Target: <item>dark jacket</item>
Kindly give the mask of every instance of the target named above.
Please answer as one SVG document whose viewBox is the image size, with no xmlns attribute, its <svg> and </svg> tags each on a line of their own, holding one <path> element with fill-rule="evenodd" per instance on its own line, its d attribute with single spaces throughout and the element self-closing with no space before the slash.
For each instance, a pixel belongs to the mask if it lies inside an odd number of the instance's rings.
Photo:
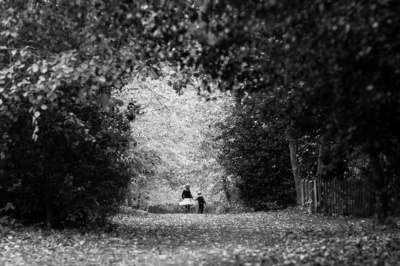
<svg viewBox="0 0 400 266">
<path fill-rule="evenodd" d="M 193 198 L 191 193 L 190 190 L 184 190 L 182 194 L 182 197 L 183 199 L 188 198 Z"/>
<path fill-rule="evenodd" d="M 197 199 L 197 200 L 200 206 L 200 204 L 206 204 L 206 202 L 204 198 L 202 197 L 204 196 L 199 196 Z"/>
</svg>

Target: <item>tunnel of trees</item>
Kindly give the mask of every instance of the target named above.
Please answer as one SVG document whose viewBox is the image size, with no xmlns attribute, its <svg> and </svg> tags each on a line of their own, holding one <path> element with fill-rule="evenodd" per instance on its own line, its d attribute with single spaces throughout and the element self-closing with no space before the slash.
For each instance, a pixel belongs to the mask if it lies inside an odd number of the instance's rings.
<svg viewBox="0 0 400 266">
<path fill-rule="evenodd" d="M 230 0 L 150 1 L 94 0 L 2 0 L 0 7 L 0 217 L 13 217 L 29 223 L 43 222 L 51 226 L 103 224 L 116 213 L 132 189 L 148 186 L 152 182 L 177 189 L 186 182 L 184 176 L 198 177 L 207 170 L 207 181 L 213 186 L 201 188 L 211 194 L 221 193 L 220 202 L 235 203 L 258 210 L 266 210 L 300 204 L 300 179 L 362 179 L 374 192 L 374 212 L 380 222 L 394 214 L 399 202 L 400 118 L 399 64 L 400 22 L 398 1 L 324 0 L 262 0 L 244 1 Z M 160 104 L 163 98 L 173 99 L 159 111 L 169 117 L 174 107 L 178 116 L 187 113 L 198 131 L 204 129 L 204 137 L 192 136 L 202 155 L 185 154 L 203 162 L 202 167 L 194 168 L 199 163 L 185 164 L 179 154 L 156 145 L 144 145 L 142 116 L 149 114 L 144 98 L 134 93 L 138 91 L 151 91 Z M 192 144 L 183 136 L 174 140 L 176 146 L 186 150 Z M 205 104 L 196 106 L 193 95 L 197 95 Z M 161 85 L 171 91 L 157 92 Z M 183 128 L 189 128 L 190 122 L 178 124 Z M 180 167 L 194 171 L 179 172 Z M 184 103 L 174 104 L 180 99 L 186 99 Z"/>
</svg>

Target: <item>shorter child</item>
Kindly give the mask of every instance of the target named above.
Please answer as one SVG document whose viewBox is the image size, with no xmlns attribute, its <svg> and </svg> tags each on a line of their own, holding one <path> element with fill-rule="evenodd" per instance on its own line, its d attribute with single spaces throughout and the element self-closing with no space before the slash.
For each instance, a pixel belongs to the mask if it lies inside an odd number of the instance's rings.
<svg viewBox="0 0 400 266">
<path fill-rule="evenodd" d="M 206 202 L 200 191 L 198 194 L 198 196 L 196 200 L 198 201 L 199 208 L 198 209 L 198 213 L 203 213 L 204 211 L 204 204 L 206 204 Z"/>
</svg>

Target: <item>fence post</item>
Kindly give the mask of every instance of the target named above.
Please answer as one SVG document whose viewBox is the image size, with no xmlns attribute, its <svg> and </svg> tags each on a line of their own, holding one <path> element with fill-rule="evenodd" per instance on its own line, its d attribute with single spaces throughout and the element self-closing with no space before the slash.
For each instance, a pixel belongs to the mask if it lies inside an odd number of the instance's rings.
<svg viewBox="0 0 400 266">
<path fill-rule="evenodd" d="M 345 195 L 345 191 L 344 180 L 340 180 L 339 185 L 339 189 L 341 193 L 340 200 L 341 201 L 340 208 L 340 214 L 343 215 L 345 207 L 346 199 Z"/>
<path fill-rule="evenodd" d="M 313 180 L 314 194 L 314 208 L 316 214 L 317 211 L 318 202 L 317 191 L 317 184 L 315 179 Z"/>
<path fill-rule="evenodd" d="M 301 179 L 300 182 L 300 206 L 304 206 L 304 198 L 303 183 L 303 179 Z"/>
<path fill-rule="evenodd" d="M 311 213 L 312 210 L 313 202 L 313 192 L 311 182 L 313 181 L 309 180 L 307 181 L 308 191 L 308 207 Z"/>
<path fill-rule="evenodd" d="M 338 197 L 338 195 L 339 197 L 337 188 L 338 186 L 338 180 L 334 180 L 334 187 L 335 203 L 335 214 L 338 215 L 338 208 L 339 206 Z"/>
<path fill-rule="evenodd" d="M 324 206 L 325 199 L 322 197 L 324 197 L 323 184 L 322 180 L 319 180 L 319 209 L 320 211 L 323 210 Z"/>
<path fill-rule="evenodd" d="M 340 215 L 341 213 L 341 200 L 342 196 L 341 198 L 340 182 L 342 181 L 338 180 L 336 181 L 337 185 L 336 187 L 337 197 L 337 214 Z"/>
<path fill-rule="evenodd" d="M 311 180 L 303 179 L 300 182 L 300 205 L 308 208 L 309 211 L 313 211 L 317 213 L 323 210 L 327 212 L 328 215 L 349 215 L 360 216 L 369 215 L 371 211 L 371 202 L 372 196 L 369 188 L 364 186 L 362 182 L 354 180 L 340 180 L 336 179 L 332 180 L 323 180 L 315 179 Z"/>
<path fill-rule="evenodd" d="M 338 193 L 338 214 L 341 215 L 342 215 L 343 203 L 342 185 L 342 180 L 339 180 L 337 181 L 338 183 L 337 189 Z"/>
<path fill-rule="evenodd" d="M 338 193 L 337 189 L 338 181 L 336 180 L 334 180 L 334 186 L 335 202 L 335 214 L 338 215 Z"/>
<path fill-rule="evenodd" d="M 348 212 L 348 201 L 349 203 L 348 197 L 349 199 L 348 194 L 348 180 L 344 180 L 346 181 L 343 183 L 344 196 L 345 200 L 344 205 L 344 214 L 347 214 Z"/>
<path fill-rule="evenodd" d="M 316 179 L 317 191 L 317 207 L 316 205 L 317 214 L 320 210 L 321 202 L 321 181 L 322 180 Z"/>
<path fill-rule="evenodd" d="M 357 180 L 356 187 L 357 187 L 356 190 L 356 212 L 357 216 L 361 216 L 359 215 L 360 209 L 360 196 L 359 187 L 359 183 Z"/>
<path fill-rule="evenodd" d="M 303 206 L 306 206 L 307 196 L 307 189 L 305 180 L 303 180 L 303 196 L 304 194 L 303 201 Z"/>
<path fill-rule="evenodd" d="M 366 203 L 365 205 L 366 200 L 366 196 L 365 192 L 366 192 L 364 188 L 363 183 L 361 189 L 362 193 L 361 191 L 362 197 L 362 216 L 366 215 L 365 214 L 365 207 Z"/>
<path fill-rule="evenodd" d="M 305 208 L 307 206 L 308 196 L 308 189 L 307 182 L 308 181 L 304 180 L 304 204 Z"/>
<path fill-rule="evenodd" d="M 327 194 L 326 181 L 324 182 L 321 181 L 321 184 L 323 188 L 323 204 L 322 208 L 326 211 L 327 205 Z"/>
<path fill-rule="evenodd" d="M 312 180 L 309 180 L 310 194 L 310 208 L 311 212 L 314 205 L 314 192 Z"/>
<path fill-rule="evenodd" d="M 333 181 L 331 180 L 329 180 L 329 215 L 332 215 L 333 213 L 334 200 L 333 189 L 332 190 L 333 185 Z"/>
<path fill-rule="evenodd" d="M 331 180 L 331 185 L 332 201 L 332 205 L 331 203 L 332 207 L 332 214 L 333 216 L 336 212 L 335 211 L 336 202 L 335 187 L 335 180 Z"/>
<path fill-rule="evenodd" d="M 354 202 L 355 204 L 354 195 L 355 192 L 354 187 L 354 183 L 352 179 L 349 186 L 350 188 L 350 192 L 349 190 L 350 194 L 351 202 L 350 211 L 351 215 L 354 215 Z"/>
<path fill-rule="evenodd" d="M 308 205 L 309 213 L 312 213 L 313 201 L 313 192 L 312 181 L 310 180 L 309 179 L 307 183 L 308 187 L 308 198 L 309 196 L 308 202 L 309 204 Z"/>
<path fill-rule="evenodd" d="M 360 180 L 359 184 L 360 198 L 360 210 L 359 215 L 362 216 L 363 210 L 363 192 L 362 187 L 362 183 Z"/>
<path fill-rule="evenodd" d="M 307 206 L 310 211 L 312 207 L 312 192 L 311 181 L 309 180 L 307 180 L 307 191 L 308 189 L 307 196 L 308 197 L 307 202 L 308 203 Z"/>
<path fill-rule="evenodd" d="M 338 180 L 337 183 L 338 184 L 337 187 L 338 191 L 337 189 L 338 195 L 338 214 L 340 215 L 342 214 L 343 204 L 343 200 L 342 189 L 341 191 L 342 187 L 341 188 L 342 184 L 342 180 Z"/>
</svg>

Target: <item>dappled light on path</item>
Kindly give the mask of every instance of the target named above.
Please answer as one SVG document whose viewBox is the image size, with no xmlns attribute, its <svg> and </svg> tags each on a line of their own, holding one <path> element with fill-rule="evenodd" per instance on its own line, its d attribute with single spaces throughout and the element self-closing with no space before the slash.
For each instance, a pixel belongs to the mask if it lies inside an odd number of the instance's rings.
<svg viewBox="0 0 400 266">
<path fill-rule="evenodd" d="M 319 264 L 323 265 L 338 264 L 368 265 L 380 260 L 390 262 L 389 257 L 400 258 L 400 232 L 389 236 L 388 232 L 382 231 L 373 236 L 371 230 L 371 223 L 363 220 L 327 219 L 328 218 L 281 212 L 271 212 L 269 213 L 233 214 L 221 215 L 198 215 L 194 214 L 184 215 L 179 214 L 157 215 L 150 215 L 143 217 L 120 217 L 120 223 L 129 226 L 132 233 L 138 237 L 138 248 L 145 250 L 140 262 L 149 265 L 189 265 L 272 265 L 299 264 L 310 265 Z M 393 249 L 383 251 L 386 247 L 391 245 Z"/>
<path fill-rule="evenodd" d="M 82 233 L 75 230 L 53 231 L 42 231 L 35 229 L 21 229 L 21 231 L 11 232 L 0 240 L 0 265 L 15 265 L 377 265 L 395 265 L 400 259 L 400 233 L 397 229 L 385 227 L 375 228 L 371 221 L 358 219 L 333 219 L 294 212 L 277 212 L 215 215 L 183 214 L 119 214 L 114 219 L 115 227 L 111 232 L 97 231 Z"/>
</svg>

